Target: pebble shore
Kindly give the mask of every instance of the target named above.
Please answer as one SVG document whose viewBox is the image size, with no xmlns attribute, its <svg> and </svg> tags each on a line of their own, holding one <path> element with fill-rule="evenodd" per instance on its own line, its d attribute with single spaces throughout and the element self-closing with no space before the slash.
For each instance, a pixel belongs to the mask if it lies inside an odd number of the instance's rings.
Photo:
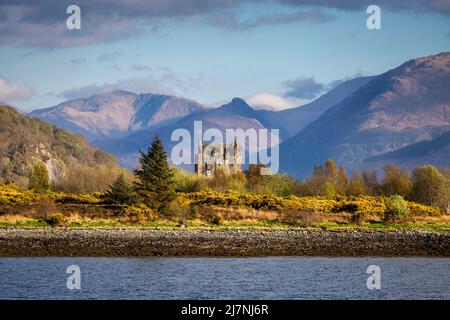
<svg viewBox="0 0 450 320">
<path fill-rule="evenodd" d="M 218 257 L 269 256 L 433 256 L 450 257 L 450 232 L 416 231 L 372 231 L 352 230 L 338 231 L 316 230 L 284 230 L 280 229 L 266 230 L 236 229 L 219 230 L 163 229 L 74 229 L 53 228 L 49 229 L 0 229 L 0 257 L 37 256 L 104 256 L 113 257 L 134 256 L 138 257 L 161 256 L 214 256 Z"/>
</svg>

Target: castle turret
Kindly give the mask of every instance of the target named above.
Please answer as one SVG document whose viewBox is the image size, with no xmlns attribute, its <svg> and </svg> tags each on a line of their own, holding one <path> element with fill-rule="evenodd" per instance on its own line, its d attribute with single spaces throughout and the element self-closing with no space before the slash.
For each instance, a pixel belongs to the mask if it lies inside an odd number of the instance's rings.
<svg viewBox="0 0 450 320">
<path fill-rule="evenodd" d="M 208 144 L 199 144 L 199 149 L 194 171 L 199 175 L 210 177 L 219 172 L 229 175 L 230 174 L 234 174 L 242 171 L 242 165 L 240 159 L 240 154 L 237 141 L 234 141 L 233 144 L 220 144 L 216 145 Z"/>
</svg>

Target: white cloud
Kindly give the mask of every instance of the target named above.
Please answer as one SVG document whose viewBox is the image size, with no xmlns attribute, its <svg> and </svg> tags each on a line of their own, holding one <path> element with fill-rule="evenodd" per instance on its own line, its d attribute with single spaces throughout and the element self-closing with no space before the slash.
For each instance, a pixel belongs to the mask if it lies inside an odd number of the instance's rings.
<svg viewBox="0 0 450 320">
<path fill-rule="evenodd" d="M 277 111 L 291 108 L 299 106 L 301 104 L 299 100 L 286 98 L 281 96 L 265 92 L 260 92 L 245 98 L 245 101 L 255 109 L 261 109 Z"/>
<path fill-rule="evenodd" d="M 172 72 L 169 71 L 159 75 L 149 75 L 145 78 L 137 78 L 135 77 L 122 79 L 112 83 L 94 84 L 94 83 L 68 89 L 57 95 L 62 98 L 69 99 L 87 98 L 94 95 L 106 93 L 117 90 L 121 90 L 130 91 L 136 93 L 151 93 L 172 95 L 181 96 L 189 96 L 192 89 L 202 89 L 197 79 L 190 78 L 186 79 L 182 79 Z"/>
<path fill-rule="evenodd" d="M 126 78 L 113 83 L 107 83 L 99 85 L 95 84 L 90 84 L 83 86 L 69 89 L 61 93 L 59 96 L 68 99 L 88 98 L 94 95 L 108 93 L 117 90 L 121 90 L 130 91 L 136 93 L 153 93 L 174 95 L 174 93 L 170 86 L 170 83 L 165 83 L 159 79 L 157 80 L 150 78 L 143 79 L 139 78 Z"/>
<path fill-rule="evenodd" d="M 6 102 L 17 101 L 28 100 L 34 92 L 31 87 L 26 85 L 18 84 L 14 84 L 8 81 L 4 78 L 0 76 L 0 99 Z"/>
</svg>

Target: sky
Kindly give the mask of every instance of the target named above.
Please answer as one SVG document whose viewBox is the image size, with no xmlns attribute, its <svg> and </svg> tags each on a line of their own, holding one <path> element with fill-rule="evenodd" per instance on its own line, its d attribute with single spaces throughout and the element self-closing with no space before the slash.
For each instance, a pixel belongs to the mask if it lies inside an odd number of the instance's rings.
<svg viewBox="0 0 450 320">
<path fill-rule="evenodd" d="M 366 2 L 362 0 L 174 0 L 116 0 L 42 1 L 0 0 L 0 100 L 28 111 L 52 106 L 70 99 L 84 98 L 114 90 L 126 90 L 138 93 L 170 94 L 192 99 L 209 106 L 217 106 L 237 97 L 245 98 L 253 107 L 276 110 L 298 106 L 314 99 L 344 81 L 360 76 L 380 74 L 413 58 L 450 51 L 450 0 L 383 0 Z M 370 15 L 366 11 L 368 4 L 377 4 L 381 11 L 381 29 L 368 30 L 366 21 Z M 81 29 L 68 30 L 66 22 L 70 15 L 66 11 L 70 4 L 77 4 L 81 10 Z"/>
</svg>

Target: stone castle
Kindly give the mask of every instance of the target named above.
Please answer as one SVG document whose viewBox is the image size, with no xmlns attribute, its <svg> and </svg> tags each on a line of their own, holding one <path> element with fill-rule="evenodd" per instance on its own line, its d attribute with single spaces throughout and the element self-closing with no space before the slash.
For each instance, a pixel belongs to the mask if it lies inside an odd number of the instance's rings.
<svg viewBox="0 0 450 320">
<path fill-rule="evenodd" d="M 199 144 L 197 157 L 195 167 L 195 171 L 197 175 L 202 175 L 208 177 L 213 177 L 218 173 L 222 173 L 226 175 L 229 175 L 242 172 L 242 165 L 240 149 L 236 140 L 231 144 Z"/>
</svg>

